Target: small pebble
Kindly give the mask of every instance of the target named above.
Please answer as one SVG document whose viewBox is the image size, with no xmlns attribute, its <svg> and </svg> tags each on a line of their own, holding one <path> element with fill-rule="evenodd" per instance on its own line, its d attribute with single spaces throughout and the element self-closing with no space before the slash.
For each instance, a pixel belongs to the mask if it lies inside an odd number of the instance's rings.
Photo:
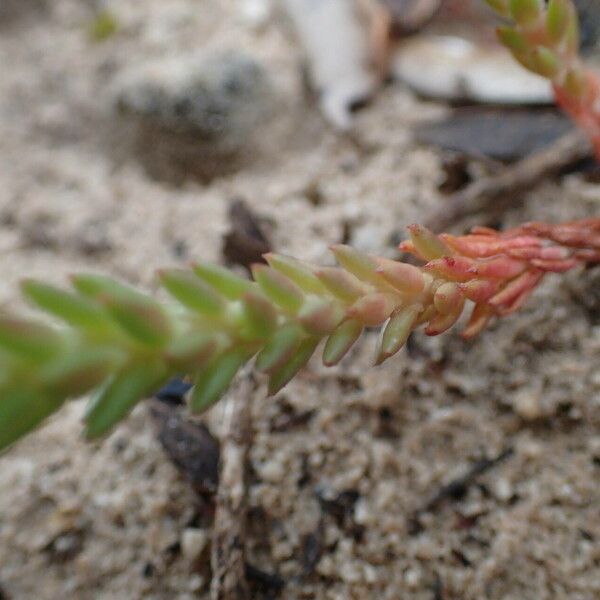
<svg viewBox="0 0 600 600">
<path fill-rule="evenodd" d="M 508 500 L 512 497 L 513 493 L 512 487 L 510 483 L 506 478 L 500 478 L 495 481 L 494 486 L 494 493 L 496 498 L 504 502 Z"/>
<path fill-rule="evenodd" d="M 422 577 L 421 569 L 416 568 L 410 568 L 405 572 L 404 577 L 406 584 L 409 588 L 413 590 L 417 589 L 420 585 Z"/>
<path fill-rule="evenodd" d="M 208 535 L 206 531 L 195 528 L 188 528 L 183 531 L 181 542 L 182 554 L 190 561 L 196 560 L 202 553 L 208 542 Z"/>
<path fill-rule="evenodd" d="M 543 412 L 541 404 L 541 399 L 539 393 L 528 389 L 521 390 L 515 394 L 512 404 L 515 411 L 518 415 L 526 421 L 531 421 L 539 419 L 543 416 Z"/>
<path fill-rule="evenodd" d="M 258 470 L 260 477 L 265 481 L 272 483 L 276 483 L 280 481 L 284 478 L 285 473 L 285 469 L 283 464 L 277 460 L 273 459 L 268 461 L 261 466 Z"/>
<path fill-rule="evenodd" d="M 195 575 L 190 576 L 188 582 L 189 580 L 189 587 L 190 591 L 195 592 L 199 592 L 205 586 L 205 581 L 203 577 L 197 574 L 193 574 Z"/>
</svg>

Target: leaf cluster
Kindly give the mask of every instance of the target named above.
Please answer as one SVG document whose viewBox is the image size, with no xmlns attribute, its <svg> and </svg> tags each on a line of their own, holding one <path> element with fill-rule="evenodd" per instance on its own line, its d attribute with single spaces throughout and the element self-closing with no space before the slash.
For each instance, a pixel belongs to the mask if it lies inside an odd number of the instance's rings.
<svg viewBox="0 0 600 600">
<path fill-rule="evenodd" d="M 364 254 L 342 244 L 331 248 L 340 266 L 320 267 L 278 254 L 265 255 L 267 263 L 252 266 L 253 281 L 245 279 L 220 266 L 202 263 L 187 269 L 164 269 L 157 276 L 174 301 L 167 304 L 107 276 L 83 273 L 72 277 L 70 290 L 30 279 L 22 283 L 23 295 L 58 324 L 6 314 L 0 315 L 0 449 L 7 447 L 56 411 L 68 399 L 93 392 L 85 416 L 85 431 L 88 439 L 104 435 L 136 405 L 173 376 L 188 376 L 195 382 L 189 405 L 194 412 L 203 412 L 221 397 L 240 367 L 255 357 L 254 367 L 267 377 L 270 395 L 284 387 L 309 360 L 323 339 L 323 363 L 332 366 L 342 359 L 367 327 L 383 327 L 376 359 L 377 365 L 398 352 L 414 329 L 423 325 L 426 335 L 439 335 L 457 322 L 468 303 L 474 306 L 463 336 L 474 337 L 494 316 L 506 316 L 519 308 L 547 272 L 562 272 L 582 264 L 600 262 L 600 218 L 557 225 L 534 223 L 501 233 L 482 227 L 465 236 L 436 235 L 418 224 L 409 228 L 410 237 L 400 248 L 424 261 L 423 267 Z"/>
</svg>

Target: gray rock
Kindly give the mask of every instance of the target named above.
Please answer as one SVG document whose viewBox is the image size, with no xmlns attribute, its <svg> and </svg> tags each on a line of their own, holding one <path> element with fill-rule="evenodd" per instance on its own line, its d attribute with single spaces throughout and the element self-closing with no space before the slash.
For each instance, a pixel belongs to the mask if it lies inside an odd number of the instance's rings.
<svg viewBox="0 0 600 600">
<path fill-rule="evenodd" d="M 160 148 L 161 160 L 175 160 L 188 171 L 201 170 L 216 171 L 205 175 L 210 176 L 232 166 L 232 159 L 250 149 L 255 141 L 254 135 L 264 124 L 273 107 L 274 94 L 268 73 L 256 60 L 240 52 L 232 51 L 212 55 L 196 54 L 141 65 L 123 74 L 114 86 L 115 104 L 119 112 L 140 126 L 143 139 L 142 148 Z"/>
</svg>

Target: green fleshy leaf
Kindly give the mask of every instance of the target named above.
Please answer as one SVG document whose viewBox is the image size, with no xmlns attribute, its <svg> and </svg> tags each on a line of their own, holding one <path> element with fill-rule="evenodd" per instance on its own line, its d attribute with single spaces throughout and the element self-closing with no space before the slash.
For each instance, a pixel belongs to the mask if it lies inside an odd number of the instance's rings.
<svg viewBox="0 0 600 600">
<path fill-rule="evenodd" d="M 209 263 L 198 263 L 193 266 L 193 270 L 195 274 L 227 298 L 233 300 L 239 300 L 246 292 L 254 290 L 257 287 L 255 283 L 236 275 L 226 268 Z"/>
<path fill-rule="evenodd" d="M 39 374 L 39 380 L 44 389 L 50 390 L 52 394 L 65 398 L 80 396 L 101 384 L 117 367 L 125 358 L 123 354 L 111 349 L 100 348 L 94 349 L 77 348 L 67 354 L 58 357 L 46 365 Z"/>
<path fill-rule="evenodd" d="M 73 285 L 79 292 L 100 302 L 123 332 L 139 343 L 153 347 L 159 347 L 168 342 L 171 336 L 171 323 L 162 306 L 150 297 L 107 276 L 91 274 L 82 274 L 72 277 Z"/>
<path fill-rule="evenodd" d="M 342 320 L 345 314 L 344 310 L 338 303 L 327 298 L 320 298 L 313 296 L 307 299 L 304 305 L 298 314 L 298 319 L 306 331 L 310 334 L 322 337 L 331 333 Z"/>
<path fill-rule="evenodd" d="M 553 51 L 547 48 L 540 46 L 535 49 L 531 54 L 530 59 L 531 70 L 536 73 L 545 78 L 552 79 L 557 76 L 560 71 L 560 59 Z"/>
<path fill-rule="evenodd" d="M 363 282 L 368 282 L 377 285 L 381 285 L 381 281 L 375 272 L 377 268 L 377 263 L 372 257 L 346 245 L 339 244 L 331 246 L 331 250 L 339 263 L 343 268 Z"/>
<path fill-rule="evenodd" d="M 254 278 L 266 296 L 284 309 L 290 311 L 295 312 L 300 309 L 304 300 L 304 296 L 300 288 L 286 277 L 277 271 L 262 264 L 253 266 L 252 270 Z"/>
<path fill-rule="evenodd" d="M 380 364 L 385 360 L 398 352 L 406 342 L 409 336 L 416 324 L 421 307 L 417 306 L 410 306 L 395 313 L 390 319 L 382 335 L 381 344 L 377 359 L 375 364 Z"/>
<path fill-rule="evenodd" d="M 391 314 L 398 305 L 398 297 L 390 294 L 375 292 L 362 297 L 353 304 L 347 311 L 347 315 L 361 321 L 366 327 L 373 327 L 381 325 Z"/>
<path fill-rule="evenodd" d="M 454 254 L 450 248 L 435 234 L 425 227 L 421 225 L 414 224 L 408 227 L 412 242 L 419 255 L 428 261 L 440 258 Z"/>
<path fill-rule="evenodd" d="M 492 9 L 500 15 L 506 17 L 510 16 L 510 10 L 508 4 L 508 0 L 484 0 Z"/>
<path fill-rule="evenodd" d="M 360 321 L 353 319 L 348 319 L 339 325 L 327 340 L 323 353 L 323 363 L 327 366 L 332 366 L 338 363 L 344 357 L 360 336 L 363 330 L 363 326 Z"/>
<path fill-rule="evenodd" d="M 136 298 L 127 298 L 108 297 L 101 299 L 110 314 L 123 331 L 136 341 L 147 346 L 158 348 L 167 343 L 171 339 L 172 330 L 170 322 L 162 307 L 153 301 L 144 297 Z"/>
<path fill-rule="evenodd" d="M 588 90 L 588 79 L 585 72 L 576 68 L 572 68 L 566 74 L 563 86 L 566 92 L 572 97 L 580 100 L 584 97 Z"/>
<path fill-rule="evenodd" d="M 454 325 L 461 315 L 464 304 L 464 300 L 462 304 L 458 310 L 456 310 L 447 314 L 436 314 L 428 323 L 424 331 L 426 335 L 433 336 L 439 335 Z"/>
<path fill-rule="evenodd" d="M 530 46 L 525 37 L 519 32 L 512 27 L 498 27 L 496 30 L 500 42 L 514 54 L 523 54 L 529 52 Z"/>
<path fill-rule="evenodd" d="M 443 282 L 435 291 L 433 299 L 433 303 L 437 311 L 442 314 L 447 314 L 454 311 L 459 306 L 463 304 L 465 298 L 459 286 L 456 282 Z"/>
<path fill-rule="evenodd" d="M 130 412 L 137 402 L 160 387 L 166 381 L 168 373 L 164 365 L 158 361 L 147 361 L 143 363 L 130 365 L 112 379 L 102 391 L 90 403 L 85 417 L 86 427 L 86 435 L 90 440 L 103 435 Z"/>
<path fill-rule="evenodd" d="M 198 332 L 192 331 L 176 338 L 166 347 L 165 354 L 168 360 L 176 366 L 184 370 L 197 370 L 207 363 L 213 355 L 217 348 L 217 342 L 213 337 L 203 332 Z"/>
<path fill-rule="evenodd" d="M 225 392 L 239 369 L 249 358 L 249 354 L 246 350 L 235 349 L 227 352 L 218 357 L 214 360 L 200 373 L 195 382 L 190 404 L 191 410 L 195 413 L 200 413 L 205 411 L 218 401 Z"/>
<path fill-rule="evenodd" d="M 76 290 L 85 296 L 96 299 L 102 296 L 135 297 L 144 296 L 135 289 L 112 278 L 101 274 L 86 273 L 82 273 L 71 276 L 71 282 Z"/>
<path fill-rule="evenodd" d="M 551 0 L 548 4 L 546 15 L 546 31 L 551 41 L 556 44 L 560 43 L 564 39 L 570 24 L 570 20 L 574 17 L 570 0 Z"/>
<path fill-rule="evenodd" d="M 50 415 L 58 410 L 63 403 L 63 398 L 49 397 L 38 390 L 24 389 L 9 389 L 4 389 L 0 401 L 0 450 L 1 452 L 20 438 L 34 429 L 39 425 Z"/>
<path fill-rule="evenodd" d="M 576 56 L 579 50 L 580 44 L 580 33 L 579 20 L 574 11 L 574 7 L 571 6 L 572 15 L 568 22 L 567 31 L 565 36 L 567 49 L 570 55 Z"/>
<path fill-rule="evenodd" d="M 307 338 L 302 341 L 289 361 L 272 373 L 269 379 L 268 390 L 268 395 L 274 395 L 279 391 L 307 364 L 315 350 L 319 342 L 319 338 Z"/>
<path fill-rule="evenodd" d="M 530 26 L 536 23 L 542 14 L 543 4 L 541 0 L 509 0 L 509 7 L 512 18 L 521 26 Z"/>
<path fill-rule="evenodd" d="M 382 258 L 377 259 L 378 264 L 377 273 L 389 284 L 395 289 L 405 294 L 414 295 L 420 294 L 424 290 L 425 284 L 425 279 L 421 269 L 412 265 L 398 261 Z"/>
<path fill-rule="evenodd" d="M 294 258 L 273 253 L 269 253 L 264 256 L 269 265 L 287 277 L 297 285 L 305 292 L 320 295 L 326 292 L 326 288 L 320 280 L 315 275 L 310 266 Z"/>
<path fill-rule="evenodd" d="M 255 362 L 255 367 L 258 371 L 265 372 L 269 372 L 276 369 L 289 359 L 299 346 L 301 340 L 305 335 L 301 327 L 295 323 L 288 323 L 277 330 L 267 342 L 263 350 L 259 353 Z"/>
<path fill-rule="evenodd" d="M 33 321 L 6 315 L 2 315 L 0 319 L 0 348 L 16 356 L 33 361 L 43 361 L 53 356 L 60 350 L 62 342 L 60 334 L 48 326 Z"/>
<path fill-rule="evenodd" d="M 217 293 L 214 289 L 190 271 L 181 269 L 160 270 L 159 276 L 162 283 L 165 288 L 171 295 L 188 308 L 201 314 L 211 317 L 215 317 L 220 315 L 224 312 L 226 305 L 224 298 Z"/>
<path fill-rule="evenodd" d="M 278 315 L 277 311 L 270 301 L 261 294 L 254 292 L 247 292 L 244 296 L 241 306 L 240 329 L 240 335 L 245 339 L 263 339 L 269 336 L 275 329 L 277 325 Z"/>
<path fill-rule="evenodd" d="M 316 271 L 317 276 L 334 296 L 345 302 L 353 302 L 373 289 L 359 280 L 356 276 L 341 268 L 331 267 L 324 267 Z"/>
<path fill-rule="evenodd" d="M 98 331 L 111 326 L 110 321 L 106 314 L 102 309 L 83 297 L 57 287 L 34 280 L 24 280 L 21 285 L 23 294 L 32 302 L 41 309 L 59 318 L 70 325 L 88 330 Z"/>
</svg>

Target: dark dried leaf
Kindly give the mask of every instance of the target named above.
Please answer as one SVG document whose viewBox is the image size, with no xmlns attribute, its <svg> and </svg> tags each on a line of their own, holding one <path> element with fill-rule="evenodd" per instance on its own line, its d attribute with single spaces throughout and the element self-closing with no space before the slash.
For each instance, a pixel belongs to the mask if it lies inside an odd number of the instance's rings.
<svg viewBox="0 0 600 600">
<path fill-rule="evenodd" d="M 169 459 L 199 494 L 213 494 L 217 489 L 219 473 L 218 469 L 220 451 L 218 442 L 204 425 L 185 418 L 182 411 L 170 401 L 151 400 L 151 411 L 158 428 L 158 438 Z"/>
<path fill-rule="evenodd" d="M 420 518 L 422 513 L 432 511 L 438 508 L 443 501 L 448 500 L 460 500 L 465 496 L 469 489 L 477 480 L 482 475 L 505 460 L 512 456 L 514 452 L 513 448 L 509 447 L 493 458 L 484 458 L 474 463 L 465 474 L 451 481 L 447 484 L 442 486 L 423 507 L 415 511 L 408 519 L 408 529 L 410 535 L 417 535 L 423 531 L 423 525 Z"/>
<path fill-rule="evenodd" d="M 243 199 L 233 199 L 229 211 L 229 217 L 231 228 L 224 238 L 222 251 L 225 258 L 230 264 L 238 264 L 247 268 L 254 263 L 264 262 L 263 254 L 268 253 L 272 248 L 259 219 Z"/>
<path fill-rule="evenodd" d="M 62 532 L 53 539 L 44 549 L 51 563 L 64 563 L 69 561 L 76 557 L 83 549 L 84 537 L 84 531 L 78 528 Z M 0 593 L 0 599 L 2 598 Z"/>
<path fill-rule="evenodd" d="M 245 568 L 245 574 L 253 593 L 252 598 L 258 598 L 257 593 L 261 593 L 265 598 L 277 598 L 285 586 L 285 580 L 276 573 L 269 573 L 250 564 L 246 563 Z"/>
<path fill-rule="evenodd" d="M 304 536 L 302 543 L 302 562 L 304 574 L 308 576 L 314 573 L 317 565 L 321 558 L 323 551 L 323 529 L 320 524 L 319 526 L 315 531 Z"/>
<path fill-rule="evenodd" d="M 457 110 L 446 119 L 422 125 L 415 132 L 415 138 L 419 143 L 435 145 L 447 150 L 458 152 L 475 157 L 484 157 L 504 161 L 514 161 L 525 157 L 546 147 L 573 129 L 568 118 L 552 110 L 515 110 L 495 108 L 465 108 Z"/>
<path fill-rule="evenodd" d="M 355 504 L 360 497 L 360 493 L 356 490 L 350 489 L 337 493 L 332 490 L 321 487 L 319 487 L 314 491 L 324 513 L 329 514 L 335 518 L 340 525 L 345 521 L 347 517 L 351 516 Z"/>
</svg>

